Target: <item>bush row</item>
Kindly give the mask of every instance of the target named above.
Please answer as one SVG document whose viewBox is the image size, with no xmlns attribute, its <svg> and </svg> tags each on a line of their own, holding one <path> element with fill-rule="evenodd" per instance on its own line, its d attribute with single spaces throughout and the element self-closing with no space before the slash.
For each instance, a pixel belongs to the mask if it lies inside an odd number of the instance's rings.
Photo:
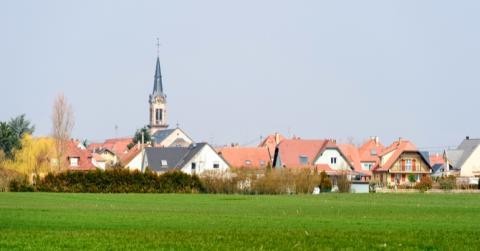
<svg viewBox="0 0 480 251">
<path fill-rule="evenodd" d="M 34 185 L 29 185 L 25 182 L 13 181 L 10 184 L 10 191 L 30 191 L 53 192 L 73 192 L 96 193 L 192 193 L 201 192 L 203 189 L 200 179 L 195 175 L 189 175 L 179 171 L 168 172 L 160 175 L 148 171 L 143 173 L 138 171 L 130 171 L 127 169 L 114 169 L 104 171 L 100 170 L 85 172 L 64 172 L 53 174 L 48 174 L 42 179 L 38 179 Z"/>
<path fill-rule="evenodd" d="M 235 170 L 231 173 L 206 173 L 202 174 L 201 178 L 204 190 L 207 193 L 240 194 L 311 194 L 315 187 L 321 187 L 322 192 L 329 192 L 332 187 L 331 180 L 324 174 L 319 174 L 313 170 L 307 169 L 302 169 L 298 170 L 292 169 L 253 170 L 240 168 Z"/>
</svg>

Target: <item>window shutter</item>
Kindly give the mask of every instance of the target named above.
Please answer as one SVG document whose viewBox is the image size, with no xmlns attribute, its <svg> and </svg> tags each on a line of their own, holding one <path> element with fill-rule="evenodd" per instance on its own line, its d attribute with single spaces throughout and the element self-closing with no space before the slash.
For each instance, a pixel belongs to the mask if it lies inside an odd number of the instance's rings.
<svg viewBox="0 0 480 251">
<path fill-rule="evenodd" d="M 416 171 L 416 161 L 414 158 L 412 161 L 412 170 L 415 171 Z"/>
<path fill-rule="evenodd" d="M 405 161 L 403 158 L 401 161 L 401 170 L 404 171 L 405 171 Z"/>
</svg>

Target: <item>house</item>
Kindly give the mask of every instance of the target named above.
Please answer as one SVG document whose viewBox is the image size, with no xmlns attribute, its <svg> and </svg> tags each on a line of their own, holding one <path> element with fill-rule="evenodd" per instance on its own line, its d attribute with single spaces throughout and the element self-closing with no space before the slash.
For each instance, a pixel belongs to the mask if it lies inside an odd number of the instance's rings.
<svg viewBox="0 0 480 251">
<path fill-rule="evenodd" d="M 380 138 L 375 136 L 373 137 L 372 137 L 363 144 L 358 149 L 360 159 L 361 171 L 367 173 L 371 174 L 373 169 L 379 164 L 380 159 L 379 155 L 383 152 L 384 148 L 385 148 L 383 144 L 380 143 L 379 139 Z"/>
<path fill-rule="evenodd" d="M 86 149 L 83 146 L 80 142 L 74 140 L 70 140 L 65 143 L 65 147 L 64 158 L 66 162 L 67 170 L 72 171 L 90 171 L 96 169 L 92 162 L 92 156 L 90 152 Z"/>
<path fill-rule="evenodd" d="M 325 171 L 330 175 L 336 175 L 343 171 L 351 172 L 354 168 L 342 152 L 334 140 L 306 140 L 298 138 L 293 139 L 286 139 L 280 142 L 276 148 L 273 165 L 274 168 L 316 168 L 320 171 Z"/>
<path fill-rule="evenodd" d="M 450 174 L 453 173 L 458 175 L 462 177 L 480 177 L 480 139 L 472 139 L 467 136 L 460 144 L 456 149 L 452 150 L 447 150 L 444 152 L 444 156 L 447 168 L 446 172 Z"/>
<path fill-rule="evenodd" d="M 110 150 L 106 148 L 101 148 L 97 150 L 95 150 L 92 154 L 92 162 L 95 167 L 105 170 L 108 167 L 110 167 L 114 165 L 119 162 L 117 155 Z"/>
<path fill-rule="evenodd" d="M 445 167 L 445 162 L 443 154 L 436 153 L 434 154 L 429 156 L 429 161 L 432 168 L 432 172 L 431 176 L 434 177 L 440 177 L 446 175 L 447 175 L 447 170 Z"/>
<path fill-rule="evenodd" d="M 115 154 L 117 162 L 121 157 L 122 159 L 124 155 L 128 153 L 128 146 L 132 141 L 134 139 L 127 137 L 123 138 L 114 138 L 105 140 L 103 143 L 92 143 L 88 145 L 87 149 L 92 153 L 98 153 L 102 154 L 103 150 L 107 150 L 111 153 Z M 108 157 L 107 160 L 110 160 L 110 157 Z M 112 163 L 115 164 L 117 163 Z"/>
<path fill-rule="evenodd" d="M 141 144 L 137 144 L 129 150 L 129 152 L 120 160 L 123 166 L 128 169 L 132 170 L 136 170 L 143 171 L 143 165 L 144 153 L 145 153 L 144 149 L 146 145 L 142 147 Z"/>
<path fill-rule="evenodd" d="M 152 143 L 154 147 L 186 147 L 190 146 L 194 142 L 184 131 L 179 128 L 174 128 L 176 129 L 171 129 L 157 130 L 152 136 Z"/>
<path fill-rule="evenodd" d="M 355 145 L 351 144 L 339 144 L 338 147 L 352 167 L 356 174 L 355 175 L 355 180 L 365 181 L 369 181 L 370 180 L 372 175 L 370 170 L 365 170 L 361 162 L 359 150 Z"/>
<path fill-rule="evenodd" d="M 197 143 L 187 147 L 148 147 L 144 149 L 143 162 L 141 169 L 143 172 L 147 168 L 158 173 L 163 173 L 170 170 L 180 170 L 185 173 L 190 174 L 200 174 L 206 171 L 227 171 L 230 167 L 228 163 L 207 143 Z"/>
<path fill-rule="evenodd" d="M 424 176 L 429 175 L 432 171 L 428 158 L 428 154 L 420 151 L 409 141 L 400 139 L 394 142 L 389 146 L 385 148 L 379 156 L 380 159 L 378 165 L 373 170 L 373 175 L 375 180 L 379 181 L 383 184 L 390 185 L 395 185 L 409 184 L 409 176 L 412 174 L 417 182 Z"/>
<path fill-rule="evenodd" d="M 237 147 L 224 147 L 217 150 L 218 154 L 224 158 L 228 162 L 231 167 L 235 167 L 240 168 L 242 167 L 247 168 L 258 168 L 256 169 L 264 168 L 270 163 L 271 166 L 271 157 L 269 151 L 267 147 Z"/>
</svg>

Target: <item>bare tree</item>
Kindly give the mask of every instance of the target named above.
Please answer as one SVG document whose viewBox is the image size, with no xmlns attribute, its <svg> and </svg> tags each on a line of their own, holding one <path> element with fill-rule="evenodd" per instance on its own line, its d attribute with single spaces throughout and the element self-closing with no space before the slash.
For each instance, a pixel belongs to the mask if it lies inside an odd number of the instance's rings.
<svg viewBox="0 0 480 251">
<path fill-rule="evenodd" d="M 72 106 L 68 102 L 66 98 L 63 94 L 59 94 L 56 98 L 53 105 L 52 122 L 52 135 L 55 141 L 56 154 L 58 163 L 59 170 L 64 170 L 65 166 L 63 160 L 67 144 L 70 139 L 73 128 L 75 123 L 74 120 L 74 115 Z"/>
</svg>

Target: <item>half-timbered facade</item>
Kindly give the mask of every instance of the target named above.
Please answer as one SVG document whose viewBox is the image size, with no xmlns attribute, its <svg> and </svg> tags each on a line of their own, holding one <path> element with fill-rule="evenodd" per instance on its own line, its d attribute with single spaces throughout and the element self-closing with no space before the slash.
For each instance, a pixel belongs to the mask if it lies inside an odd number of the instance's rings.
<svg viewBox="0 0 480 251">
<path fill-rule="evenodd" d="M 409 176 L 413 175 L 417 183 L 423 176 L 430 175 L 432 169 L 426 156 L 416 149 L 414 145 L 408 141 L 399 141 L 401 140 L 395 142 L 382 153 L 380 157 L 380 162 L 373 172 L 374 179 L 385 185 L 396 185 L 411 184 Z"/>
</svg>

